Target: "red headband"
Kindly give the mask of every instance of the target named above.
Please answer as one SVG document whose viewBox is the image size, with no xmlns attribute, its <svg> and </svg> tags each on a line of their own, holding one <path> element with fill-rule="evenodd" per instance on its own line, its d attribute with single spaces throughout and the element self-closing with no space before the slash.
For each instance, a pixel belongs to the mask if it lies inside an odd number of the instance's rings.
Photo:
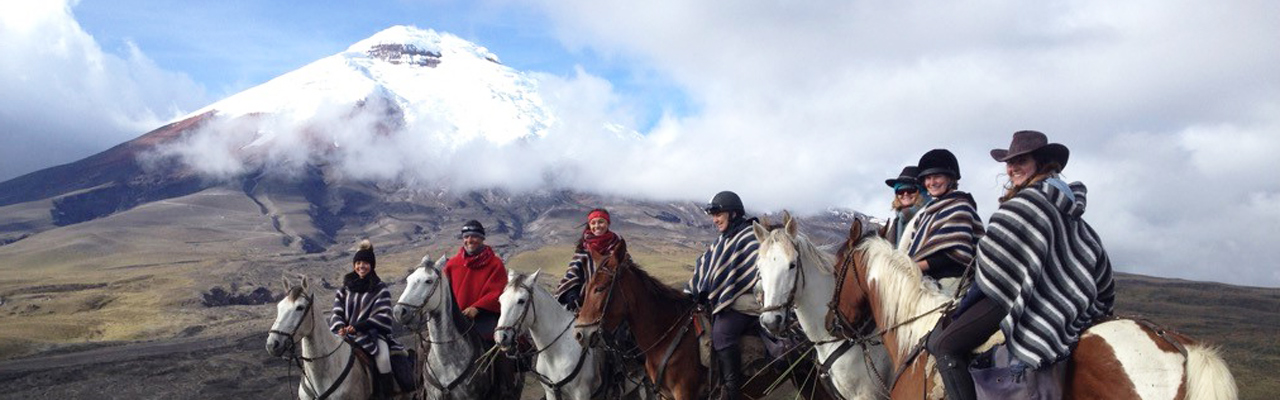
<svg viewBox="0 0 1280 400">
<path fill-rule="evenodd" d="M 608 212 L 603 210 L 595 210 L 590 212 L 587 218 L 587 221 L 590 222 L 590 221 L 598 218 L 602 218 L 611 223 L 610 216 Z"/>
</svg>

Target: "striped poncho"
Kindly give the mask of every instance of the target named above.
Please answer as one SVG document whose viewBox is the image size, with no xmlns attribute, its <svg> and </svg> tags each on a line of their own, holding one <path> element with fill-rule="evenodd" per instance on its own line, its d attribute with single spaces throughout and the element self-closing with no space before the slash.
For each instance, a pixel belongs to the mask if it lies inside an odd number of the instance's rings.
<svg viewBox="0 0 1280 400">
<path fill-rule="evenodd" d="M 1010 311 L 1000 324 L 1012 354 L 1030 366 L 1039 367 L 1066 357 L 1072 344 L 1079 340 L 1080 333 L 1098 318 L 1111 314 L 1114 297 L 1111 264 L 1098 236 L 1081 217 L 1085 209 L 1086 188 L 1079 181 L 1068 186 L 1056 177 L 1030 186 L 1003 203 L 992 217 L 986 234 L 978 245 L 976 281 L 983 293 Z"/>
<path fill-rule="evenodd" d="M 345 286 L 340 287 L 336 294 L 330 328 L 336 335 L 341 328 L 348 326 L 356 326 L 356 332 L 353 336 L 355 343 L 372 356 L 378 356 L 378 348 L 375 338 L 381 338 L 388 342 L 389 348 L 393 351 L 403 350 L 403 347 L 391 338 L 393 324 L 391 295 L 385 283 L 378 281 L 370 290 L 363 292 L 354 291 Z"/>
<path fill-rule="evenodd" d="M 595 273 L 596 267 L 593 260 L 583 244 L 579 244 L 575 249 L 575 253 L 569 263 L 565 274 L 557 287 L 555 294 L 557 301 L 574 311 L 581 306 L 581 302 L 585 295 L 585 285 Z M 617 243 L 622 243 L 626 241 L 619 236 Z M 616 248 L 619 244 L 614 244 L 610 249 Z"/>
<path fill-rule="evenodd" d="M 924 208 L 912 220 L 911 238 L 907 242 L 899 245 L 899 249 L 904 249 L 913 261 L 919 262 L 937 255 L 944 255 L 962 266 L 968 266 L 973 260 L 976 242 L 983 234 L 982 222 L 976 211 L 976 204 L 971 195 L 965 192 L 953 191 L 926 203 Z M 959 276 L 955 271 L 938 271 L 930 270 L 925 273 L 936 278 L 943 276 Z"/>
<path fill-rule="evenodd" d="M 757 281 L 756 258 L 759 244 L 751 224 L 757 220 L 753 218 L 739 222 L 720 235 L 717 239 L 697 261 L 693 275 L 683 290 L 711 307 L 712 314 L 716 314 L 732 305 L 735 299 L 753 289 Z"/>
</svg>

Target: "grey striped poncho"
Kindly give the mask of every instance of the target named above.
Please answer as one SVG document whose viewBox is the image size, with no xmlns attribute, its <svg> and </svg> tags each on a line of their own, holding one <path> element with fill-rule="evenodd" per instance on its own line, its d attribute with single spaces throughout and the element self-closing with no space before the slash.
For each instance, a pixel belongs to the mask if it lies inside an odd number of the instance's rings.
<svg viewBox="0 0 1280 400">
<path fill-rule="evenodd" d="M 581 306 L 581 302 L 585 295 L 585 285 L 595 273 L 596 267 L 588 251 L 582 243 L 576 247 L 572 258 L 568 265 L 566 272 L 556 289 L 555 294 L 556 300 L 570 309 L 575 310 Z M 612 245 L 611 249 L 626 241 L 619 235 L 617 244 Z"/>
<path fill-rule="evenodd" d="M 1086 187 L 1078 182 L 1070 184 L 1070 192 L 1062 190 L 1068 186 L 1055 177 L 1022 190 L 1001 205 L 992 217 L 986 233 L 978 245 L 976 282 L 984 293 L 1010 311 L 1000 325 L 1014 356 L 1033 367 L 1039 367 L 1066 357 L 1072 344 L 1079 340 L 1080 333 L 1097 319 L 1112 313 L 1114 296 L 1111 264 L 1098 236 L 1081 217 L 1085 209 Z"/>
<path fill-rule="evenodd" d="M 982 222 L 976 211 L 976 205 L 971 195 L 965 192 L 953 191 L 927 203 L 912 220 L 914 231 L 905 251 L 913 260 L 918 262 L 939 254 L 945 255 L 962 266 L 970 265 L 974 256 L 976 242 L 983 234 Z M 930 276 L 941 271 L 929 271 Z"/>
<path fill-rule="evenodd" d="M 355 326 L 357 331 L 354 335 L 354 342 L 372 356 L 377 356 L 378 350 L 375 335 L 387 341 L 389 348 L 393 351 L 403 350 L 403 347 L 390 337 L 393 325 L 391 295 L 385 283 L 379 281 L 372 289 L 366 292 L 351 291 L 345 286 L 340 287 L 336 294 L 330 328 L 336 334 L 340 328 L 347 326 Z"/>
<path fill-rule="evenodd" d="M 698 260 L 692 278 L 686 283 L 684 291 L 699 299 L 705 299 L 711 307 L 713 315 L 731 306 L 735 299 L 753 289 L 757 281 L 756 258 L 759 245 L 751 223 L 757 220 L 753 218 L 736 224 L 718 238 Z"/>
</svg>

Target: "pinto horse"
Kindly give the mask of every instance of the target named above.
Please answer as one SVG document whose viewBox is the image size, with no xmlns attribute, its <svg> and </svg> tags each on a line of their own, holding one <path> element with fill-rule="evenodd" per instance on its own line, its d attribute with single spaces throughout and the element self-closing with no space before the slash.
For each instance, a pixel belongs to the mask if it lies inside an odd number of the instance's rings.
<svg viewBox="0 0 1280 400">
<path fill-rule="evenodd" d="M 645 369 L 650 381 L 658 386 L 657 391 L 660 397 L 681 400 L 698 398 L 707 391 L 708 369 L 702 364 L 697 333 L 694 327 L 696 305 L 683 293 L 664 284 L 650 275 L 633 261 L 627 252 L 626 243 L 622 242 L 608 256 L 590 252 L 598 270 L 586 285 L 588 289 L 576 320 L 575 338 L 585 345 L 599 339 L 600 329 L 615 330 L 623 321 L 628 324 L 645 359 Z M 780 375 L 767 367 L 759 375 L 742 388 L 742 393 L 749 398 L 762 398 L 769 382 L 774 382 Z M 792 380 L 800 393 L 811 394 L 813 398 L 830 398 L 826 390 L 813 379 L 797 382 L 798 375 L 793 375 Z"/>
<path fill-rule="evenodd" d="M 844 323 L 857 324 L 869 318 L 874 320 L 896 369 L 890 386 L 892 399 L 941 399 L 945 392 L 931 356 L 920 350 L 923 340 L 938 321 L 951 298 L 921 280 L 922 273 L 906 254 L 895 250 L 887 241 L 874 235 L 864 235 L 860 221 L 855 220 L 850 230 L 850 235 L 837 254 L 837 274 L 840 293 L 836 314 Z M 1075 399 L 1236 399 L 1236 387 L 1232 375 L 1214 349 L 1177 333 L 1166 331 L 1146 322 L 1129 319 L 1111 319 L 1097 324 L 1084 331 L 1071 357 L 1064 389 L 1064 397 Z"/>
</svg>

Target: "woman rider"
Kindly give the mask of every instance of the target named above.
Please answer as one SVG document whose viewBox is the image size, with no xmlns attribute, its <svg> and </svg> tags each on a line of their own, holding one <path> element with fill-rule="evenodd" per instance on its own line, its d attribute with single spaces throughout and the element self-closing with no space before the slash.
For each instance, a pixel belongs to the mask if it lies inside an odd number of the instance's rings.
<svg viewBox="0 0 1280 400">
<path fill-rule="evenodd" d="M 336 293 L 330 329 L 337 335 L 350 338 L 376 360 L 377 373 L 375 377 L 374 398 L 385 398 L 390 396 L 393 381 L 390 360 L 390 351 L 401 351 L 405 349 L 391 337 L 393 323 L 391 294 L 387 286 L 376 273 L 376 260 L 371 242 L 366 239 L 361 242 L 353 258 L 353 271 L 344 275 L 343 284 Z"/>
<path fill-rule="evenodd" d="M 894 213 L 880 232 L 881 236 L 896 246 L 900 241 L 902 234 L 912 219 L 923 206 L 931 198 L 927 193 L 923 193 L 918 182 L 918 169 L 915 165 L 904 167 L 898 177 L 885 180 L 886 185 L 892 188 L 895 196 L 891 206 Z"/>
<path fill-rule="evenodd" d="M 904 250 L 927 276 L 938 282 L 945 293 L 955 296 L 959 279 L 973 259 L 976 240 L 984 234 L 981 220 L 976 211 L 976 204 L 971 194 L 957 190 L 961 175 L 957 160 L 951 152 L 945 149 L 935 149 L 924 154 L 918 162 L 919 173 L 918 177 L 929 195 L 933 197 L 913 219 L 897 248 Z"/>
<path fill-rule="evenodd" d="M 598 208 L 592 210 L 588 213 L 586 226 L 579 239 L 572 259 L 569 264 L 565 274 L 558 286 L 555 293 L 557 300 L 568 309 L 575 312 L 581 305 L 585 281 L 589 282 L 596 269 L 590 251 L 601 255 L 610 254 L 617 245 L 625 240 L 610 230 L 611 218 L 607 210 Z"/>
<path fill-rule="evenodd" d="M 756 218 L 746 218 L 743 204 L 738 195 L 730 191 L 721 191 L 703 208 L 720 234 L 715 241 L 697 261 L 693 275 L 686 285 L 684 291 L 693 297 L 694 301 L 712 313 L 712 343 L 720 369 L 725 399 L 738 399 L 743 382 L 741 368 L 741 351 L 739 343 L 742 336 L 755 332 L 758 326 L 759 306 L 751 292 L 757 281 L 756 261 L 758 241 L 751 227 Z"/>
<path fill-rule="evenodd" d="M 929 340 L 927 348 L 935 357 L 949 399 L 966 400 L 975 398 L 974 384 L 968 369 L 969 354 L 998 329 L 1003 331 L 1009 351 L 1020 362 L 1031 368 L 1039 368 L 1066 358 L 1081 332 L 1094 321 L 1112 313 L 1114 297 L 1111 264 L 1098 236 L 1083 218 L 1087 188 L 1079 182 L 1068 184 L 1058 178 L 1069 158 L 1069 150 L 1061 144 L 1049 143 L 1045 134 L 1034 131 L 1015 132 L 1009 149 L 993 149 L 990 154 L 996 161 L 1005 163 L 1009 181 L 1008 188 L 977 247 L 976 280 L 950 318 L 943 317 Z"/>
</svg>

